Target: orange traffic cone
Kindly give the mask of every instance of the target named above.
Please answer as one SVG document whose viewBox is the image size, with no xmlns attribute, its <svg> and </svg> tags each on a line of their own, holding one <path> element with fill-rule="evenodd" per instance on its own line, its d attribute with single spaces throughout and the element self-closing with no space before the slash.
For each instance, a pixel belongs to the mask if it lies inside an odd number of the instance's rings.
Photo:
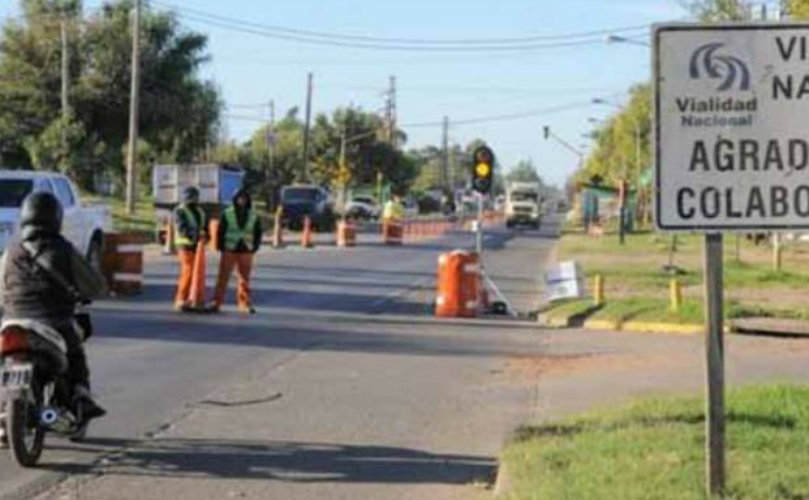
<svg viewBox="0 0 809 500">
<path fill-rule="evenodd" d="M 278 207 L 276 211 L 274 220 L 273 237 L 273 247 L 280 248 L 284 246 L 283 239 L 283 226 L 282 215 L 283 211 L 282 207 Z"/>
<path fill-rule="evenodd" d="M 202 240 L 198 242 L 195 256 L 189 301 L 192 308 L 200 311 L 205 309 L 206 279 L 206 263 L 205 244 Z"/>
<path fill-rule="evenodd" d="M 311 220 L 309 216 L 305 216 L 304 219 L 302 236 L 301 237 L 301 248 L 310 248 L 313 246 L 312 235 Z"/>
</svg>

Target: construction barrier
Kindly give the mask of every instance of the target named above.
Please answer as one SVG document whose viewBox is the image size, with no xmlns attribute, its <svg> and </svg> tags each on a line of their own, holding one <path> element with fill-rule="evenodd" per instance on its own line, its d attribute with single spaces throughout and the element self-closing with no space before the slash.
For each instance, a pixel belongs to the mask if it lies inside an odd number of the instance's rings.
<svg viewBox="0 0 809 500">
<path fill-rule="evenodd" d="M 301 236 L 301 248 L 309 248 L 313 247 L 313 240 L 311 218 L 308 216 L 304 216 L 303 229 Z"/>
<path fill-rule="evenodd" d="M 477 316 L 479 306 L 480 284 L 480 267 L 477 253 L 460 250 L 441 254 L 438 260 L 437 285 L 437 292 L 435 306 L 435 315 L 439 317 L 473 317 Z"/>
<path fill-rule="evenodd" d="M 202 310 L 206 307 L 206 246 L 204 241 L 199 241 L 195 254 L 194 265 L 193 269 L 189 302 L 192 308 Z"/>
<path fill-rule="evenodd" d="M 113 233 L 104 235 L 103 272 L 107 281 L 107 285 L 110 292 L 119 295 L 134 295 L 142 292 L 143 274 L 143 245 L 148 240 L 145 236 L 132 233 Z"/>
<path fill-rule="evenodd" d="M 400 245 L 403 243 L 404 225 L 398 221 L 385 220 L 382 225 L 383 239 L 384 244 L 389 245 Z"/>
<path fill-rule="evenodd" d="M 356 243 L 356 226 L 352 221 L 342 220 L 338 221 L 337 230 L 337 247 L 354 247 Z"/>
<path fill-rule="evenodd" d="M 212 218 L 209 222 L 208 226 L 209 244 L 209 248 L 213 251 L 217 251 L 219 244 L 219 230 L 220 220 L 217 218 Z"/>
</svg>

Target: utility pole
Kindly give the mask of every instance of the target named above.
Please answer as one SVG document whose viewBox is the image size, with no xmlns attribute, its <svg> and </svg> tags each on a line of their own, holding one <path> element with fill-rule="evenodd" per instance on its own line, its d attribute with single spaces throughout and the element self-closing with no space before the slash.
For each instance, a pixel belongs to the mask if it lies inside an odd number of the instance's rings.
<svg viewBox="0 0 809 500">
<path fill-rule="evenodd" d="M 313 80 L 313 74 L 309 71 L 307 81 L 307 94 L 306 101 L 305 124 L 303 143 L 303 160 L 304 174 L 306 182 L 310 182 L 309 159 L 311 112 L 311 108 Z"/>
<path fill-rule="evenodd" d="M 269 105 L 269 120 L 266 137 L 268 148 L 268 166 L 264 173 L 265 183 L 265 187 L 267 194 L 267 205 L 268 209 L 274 209 L 275 195 L 274 184 L 270 177 L 274 178 L 274 155 L 275 145 L 277 138 L 275 134 L 275 125 L 274 100 L 270 100 Z"/>
<path fill-rule="evenodd" d="M 269 107 L 270 119 L 268 129 L 268 151 L 269 159 L 268 157 L 270 173 L 274 168 L 274 159 L 275 147 L 277 139 L 275 128 L 275 111 L 274 100 L 270 100 Z"/>
<path fill-rule="evenodd" d="M 70 116 L 68 95 L 69 65 L 67 30 L 65 13 L 63 10 L 60 21 L 61 43 L 61 108 L 62 122 L 61 134 L 62 148 L 67 154 L 67 126 Z"/>
<path fill-rule="evenodd" d="M 129 126 L 129 139 L 127 157 L 126 188 L 126 211 L 128 215 L 134 215 L 136 192 L 136 160 L 138 135 L 139 115 L 140 59 L 140 28 L 141 0 L 135 0 L 132 21 L 132 47 L 130 115 Z"/>
<path fill-rule="evenodd" d="M 390 76 L 390 84 L 388 106 L 388 140 L 392 149 L 396 149 L 396 124 L 397 120 L 396 85 L 396 76 Z"/>
<path fill-rule="evenodd" d="M 449 183 L 449 141 L 448 137 L 449 125 L 449 118 L 444 115 L 442 129 L 442 160 L 441 181 L 445 188 L 447 188 Z"/>
<path fill-rule="evenodd" d="M 68 49 L 67 28 L 66 23 L 65 14 L 63 11 L 60 24 L 61 36 L 61 111 L 63 120 L 66 122 L 69 115 L 68 84 L 69 76 L 69 58 Z"/>
</svg>

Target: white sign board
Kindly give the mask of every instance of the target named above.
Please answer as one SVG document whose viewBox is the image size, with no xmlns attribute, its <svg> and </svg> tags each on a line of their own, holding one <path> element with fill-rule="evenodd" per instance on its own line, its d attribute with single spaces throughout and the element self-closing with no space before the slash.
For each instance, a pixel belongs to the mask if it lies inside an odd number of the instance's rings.
<svg viewBox="0 0 809 500">
<path fill-rule="evenodd" d="M 655 109 L 656 219 L 659 228 L 666 231 L 775 230 L 809 228 L 809 25 L 789 24 L 754 24 L 710 25 L 675 24 L 655 26 L 654 34 Z"/>
</svg>

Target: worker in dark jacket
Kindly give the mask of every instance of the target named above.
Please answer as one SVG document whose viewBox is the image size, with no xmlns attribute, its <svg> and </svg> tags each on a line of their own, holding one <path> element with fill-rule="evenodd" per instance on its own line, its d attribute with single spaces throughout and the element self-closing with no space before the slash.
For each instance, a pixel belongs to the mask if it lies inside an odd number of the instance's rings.
<svg viewBox="0 0 809 500">
<path fill-rule="evenodd" d="M 180 266 L 180 270 L 174 304 L 175 310 L 184 311 L 191 309 L 189 298 L 196 252 L 199 241 L 207 239 L 207 225 L 206 216 L 203 210 L 199 205 L 199 190 L 194 187 L 187 187 L 183 193 L 183 202 L 174 210 L 174 243 L 176 248 Z"/>
<path fill-rule="evenodd" d="M 62 207 L 52 193 L 38 192 L 25 197 L 21 210 L 21 239 L 8 247 L 0 263 L 0 295 L 4 309 L 3 320 L 34 320 L 50 327 L 61 335 L 67 345 L 68 371 L 66 375 L 74 403 L 82 401 L 82 416 L 85 421 L 105 415 L 105 411 L 93 401 L 90 392 L 89 371 L 83 345 L 83 333 L 76 328 L 76 305 L 103 295 L 105 288 L 105 278 L 60 234 L 62 222 Z"/>
<path fill-rule="evenodd" d="M 250 196 L 246 190 L 242 189 L 235 194 L 231 206 L 225 210 L 220 222 L 217 241 L 219 250 L 221 254 L 219 273 L 214 295 L 212 310 L 217 312 L 224 301 L 226 292 L 231 273 L 236 269 L 238 281 L 237 288 L 237 303 L 240 312 L 251 314 L 255 312 L 251 302 L 249 280 L 252 267 L 253 256 L 258 250 L 261 244 L 262 232 L 261 225 L 256 213 L 253 209 Z"/>
</svg>

